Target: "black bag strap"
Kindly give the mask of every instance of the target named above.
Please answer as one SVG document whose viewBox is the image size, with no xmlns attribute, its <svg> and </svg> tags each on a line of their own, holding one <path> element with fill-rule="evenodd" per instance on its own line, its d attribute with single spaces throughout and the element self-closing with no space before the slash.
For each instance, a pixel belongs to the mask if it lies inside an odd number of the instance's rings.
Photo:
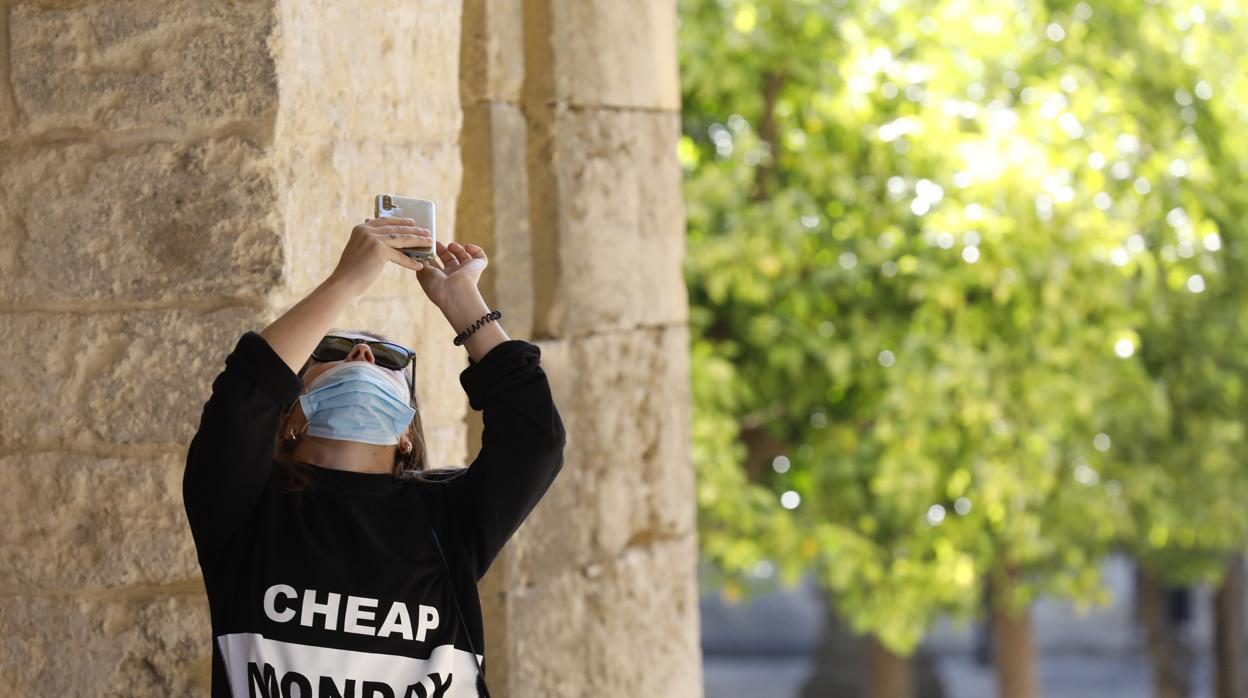
<svg viewBox="0 0 1248 698">
<path fill-rule="evenodd" d="M 462 628 L 478 667 L 477 682 L 478 695 L 484 698 L 490 698 L 490 694 L 486 685 L 483 666 L 474 645 L 461 608 L 455 593 L 452 575 L 436 531 L 428 517 L 424 505 L 425 500 L 422 494 L 421 499 L 421 515 L 429 529 L 436 549 L 440 558 L 445 575 L 447 586 L 452 598 Z"/>
</svg>

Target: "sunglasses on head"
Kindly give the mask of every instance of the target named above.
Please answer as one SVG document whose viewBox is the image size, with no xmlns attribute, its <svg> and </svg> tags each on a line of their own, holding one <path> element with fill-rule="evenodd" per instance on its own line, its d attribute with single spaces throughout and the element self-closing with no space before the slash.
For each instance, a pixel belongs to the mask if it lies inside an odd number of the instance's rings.
<svg viewBox="0 0 1248 698">
<path fill-rule="evenodd" d="M 415 352 L 403 346 L 390 342 L 332 335 L 326 335 L 312 352 L 312 358 L 321 362 L 330 362 L 344 359 L 356 345 L 362 343 L 368 345 L 378 366 L 394 370 L 403 370 L 415 357 Z"/>
</svg>

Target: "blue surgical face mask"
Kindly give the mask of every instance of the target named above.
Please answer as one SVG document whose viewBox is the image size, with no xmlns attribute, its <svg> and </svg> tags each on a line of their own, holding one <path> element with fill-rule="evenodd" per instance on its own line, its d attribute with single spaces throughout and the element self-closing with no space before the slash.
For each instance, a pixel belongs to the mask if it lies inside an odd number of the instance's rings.
<svg viewBox="0 0 1248 698">
<path fill-rule="evenodd" d="M 321 373 L 308 385 L 308 390 L 298 398 L 308 422 L 307 433 L 314 436 L 379 445 L 390 445 L 399 443 L 399 434 L 407 428 L 416 412 L 408 403 L 408 399 L 396 381 L 383 374 L 384 369 L 363 361 L 345 361 Z"/>
</svg>

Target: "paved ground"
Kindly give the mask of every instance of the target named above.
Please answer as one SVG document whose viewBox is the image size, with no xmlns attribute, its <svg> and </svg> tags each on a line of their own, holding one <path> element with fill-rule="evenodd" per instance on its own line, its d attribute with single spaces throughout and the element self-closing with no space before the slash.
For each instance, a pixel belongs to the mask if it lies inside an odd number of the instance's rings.
<svg viewBox="0 0 1248 698">
<path fill-rule="evenodd" d="M 821 598 L 809 580 L 795 589 L 762 595 L 743 605 L 727 605 L 711 597 L 701 601 L 706 698 L 797 698 L 804 683 L 814 670 L 813 658 L 824 616 Z M 1060 600 L 1042 599 L 1032 606 L 1034 637 L 1039 653 L 1039 678 L 1045 698 L 1153 698 L 1151 671 L 1142 643 L 1141 631 L 1133 614 L 1133 569 L 1129 560 L 1112 556 L 1104 565 L 1104 581 L 1115 599 L 1109 606 L 1082 610 Z M 935 658 L 935 670 L 948 698 L 996 698 L 992 668 L 974 663 L 975 628 L 942 622 L 933 627 L 924 645 Z M 1192 698 L 1212 698 L 1212 605 L 1208 589 L 1196 589 L 1192 600 L 1193 615 L 1184 631 L 1195 655 Z"/>
<path fill-rule="evenodd" d="M 1048 655 L 1041 659 L 1040 674 L 1043 696 L 1058 698 L 1151 698 L 1153 693 L 1148 664 L 1143 656 Z M 707 656 L 703 664 L 706 698 L 796 698 L 804 681 L 813 669 L 809 659 L 801 657 L 725 657 Z M 996 698 L 995 679 L 990 670 L 977 666 L 970 655 L 950 655 L 939 658 L 935 664 L 948 698 Z M 1210 660 L 1206 656 L 1195 669 L 1193 698 L 1212 698 Z"/>
<path fill-rule="evenodd" d="M 1149 665 L 1143 655 L 1138 654 L 1130 656 L 1050 655 L 1042 657 L 1040 667 L 1041 695 L 1057 698 L 1104 698 L 1111 697 L 1150 698 L 1154 695 Z M 977 666 L 969 657 L 954 656 L 939 658 L 937 668 L 949 698 L 996 698 L 996 683 L 991 671 Z M 1212 698 L 1209 660 L 1205 658 L 1196 668 L 1193 698 Z"/>
<path fill-rule="evenodd" d="M 706 698 L 788 698 L 797 696 L 802 684 L 811 670 L 808 659 L 801 657 L 705 657 L 703 667 Z"/>
</svg>

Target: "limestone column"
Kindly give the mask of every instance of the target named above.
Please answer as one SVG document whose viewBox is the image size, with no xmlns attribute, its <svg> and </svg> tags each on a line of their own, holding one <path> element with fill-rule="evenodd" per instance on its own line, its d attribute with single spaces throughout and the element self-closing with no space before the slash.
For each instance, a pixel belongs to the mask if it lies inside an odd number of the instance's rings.
<svg viewBox="0 0 1248 698">
<path fill-rule="evenodd" d="M 676 147 L 679 135 L 679 98 L 674 3 L 655 0 L 627 3 L 605 0 L 467 0 L 465 8 L 461 94 L 465 105 L 463 224 L 473 208 L 481 226 L 458 235 L 492 240 L 512 262 L 494 276 L 493 299 L 504 308 L 531 309 L 531 338 L 538 343 L 569 433 L 564 470 L 534 514 L 520 529 L 482 584 L 492 691 L 498 696 L 700 696 L 702 687 L 697 613 L 695 507 L 691 454 L 687 300 L 683 281 L 684 221 Z M 523 169 L 516 162 L 519 147 L 525 150 Z"/>
<path fill-rule="evenodd" d="M 464 116 L 460 140 L 463 163 L 463 180 L 458 206 L 456 239 L 484 246 L 491 261 L 478 284 L 489 306 L 503 311 L 502 321 L 511 337 L 529 340 L 548 350 L 548 344 L 533 335 L 533 275 L 526 149 L 526 123 L 519 104 L 524 75 L 522 0 L 464 0 L 460 50 L 460 93 Z M 510 644 L 524 636 L 524 630 L 510 627 L 508 584 L 515 578 L 506 572 L 511 553 L 519 544 L 513 542 L 503 551 L 479 585 L 485 628 L 486 667 L 492 695 L 498 698 L 524 694 L 513 691 L 510 681 L 512 673 Z M 480 412 L 466 411 L 468 459 L 480 450 L 483 425 Z"/>
<path fill-rule="evenodd" d="M 442 231 L 453 231 L 461 176 L 459 78 L 460 3 L 444 1 L 306 3 L 289 0 L 218 2 L 111 0 L 45 3 L 19 1 L 0 4 L 0 347 L 3 394 L 0 401 L 0 685 L 5 695 L 206 695 L 211 647 L 207 604 L 180 498 L 184 455 L 215 376 L 240 333 L 265 326 L 331 271 L 353 224 L 371 215 L 371 196 L 382 191 L 427 196 L 438 203 Z M 420 352 L 417 375 L 433 462 L 463 462 L 465 401 L 455 378 L 467 359 L 410 272 L 394 266 L 342 317 L 345 325 L 380 330 Z"/>
</svg>

